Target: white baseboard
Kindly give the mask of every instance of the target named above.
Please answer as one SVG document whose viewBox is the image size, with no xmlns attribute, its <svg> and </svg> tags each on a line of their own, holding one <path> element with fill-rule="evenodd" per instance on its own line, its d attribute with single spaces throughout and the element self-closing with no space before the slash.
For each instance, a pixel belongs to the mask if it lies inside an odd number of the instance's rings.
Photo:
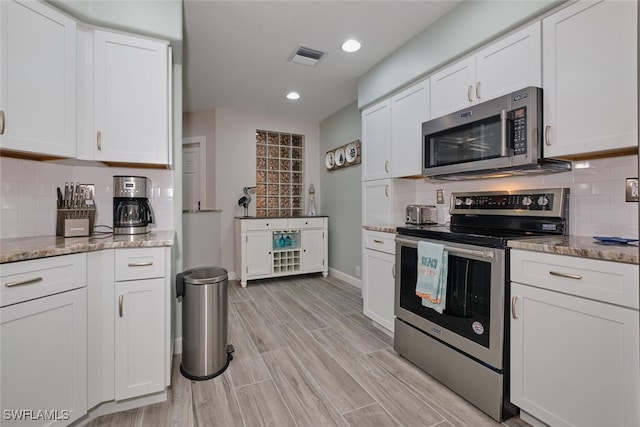
<svg viewBox="0 0 640 427">
<path fill-rule="evenodd" d="M 359 289 L 362 289 L 362 280 L 353 276 L 347 274 L 333 268 L 329 268 L 329 275 L 341 280 Z"/>
<path fill-rule="evenodd" d="M 182 352 L 182 337 L 176 337 L 174 340 L 173 354 L 181 354 Z"/>
</svg>

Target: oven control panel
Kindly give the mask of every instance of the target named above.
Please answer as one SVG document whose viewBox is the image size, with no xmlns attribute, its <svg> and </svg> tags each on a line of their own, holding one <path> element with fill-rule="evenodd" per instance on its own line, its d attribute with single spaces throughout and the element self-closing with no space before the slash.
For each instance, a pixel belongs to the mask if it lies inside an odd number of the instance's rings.
<svg viewBox="0 0 640 427">
<path fill-rule="evenodd" d="M 567 201 L 569 190 L 564 188 L 556 189 L 534 190 L 519 190 L 499 192 L 478 192 L 452 193 L 450 214 L 468 214 L 472 213 L 482 215 L 522 215 L 545 216 L 558 216 L 564 210 L 564 206 Z"/>
</svg>

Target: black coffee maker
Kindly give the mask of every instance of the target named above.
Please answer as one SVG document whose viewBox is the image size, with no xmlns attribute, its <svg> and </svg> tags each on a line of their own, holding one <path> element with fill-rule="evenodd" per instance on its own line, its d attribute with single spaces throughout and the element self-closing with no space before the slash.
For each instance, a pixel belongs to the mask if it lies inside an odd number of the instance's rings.
<svg viewBox="0 0 640 427">
<path fill-rule="evenodd" d="M 136 176 L 114 176 L 113 220 L 113 232 L 117 235 L 123 235 L 144 234 L 150 232 L 149 224 L 153 223 L 153 215 L 147 195 L 147 191 L 148 181 L 146 177 Z"/>
</svg>

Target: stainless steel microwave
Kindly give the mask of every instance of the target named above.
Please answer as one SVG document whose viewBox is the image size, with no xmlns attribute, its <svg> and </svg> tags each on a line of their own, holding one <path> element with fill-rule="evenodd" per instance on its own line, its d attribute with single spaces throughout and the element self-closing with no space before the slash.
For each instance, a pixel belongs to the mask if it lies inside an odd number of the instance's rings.
<svg viewBox="0 0 640 427">
<path fill-rule="evenodd" d="M 521 90 L 455 112 L 423 123 L 422 127 L 423 145 L 423 175 L 431 178 L 452 180 L 495 177 L 521 174 L 569 171 L 571 167 L 569 162 L 543 158 L 542 129 L 542 89 L 535 87 L 528 87 Z"/>
</svg>

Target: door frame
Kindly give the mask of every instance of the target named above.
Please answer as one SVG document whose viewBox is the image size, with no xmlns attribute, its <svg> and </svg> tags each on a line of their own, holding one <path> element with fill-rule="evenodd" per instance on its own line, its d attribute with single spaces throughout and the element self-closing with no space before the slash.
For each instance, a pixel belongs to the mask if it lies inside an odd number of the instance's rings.
<svg viewBox="0 0 640 427">
<path fill-rule="evenodd" d="M 201 209 L 205 209 L 208 207 L 207 200 L 207 189 L 206 162 L 207 158 L 206 151 L 206 136 L 198 136 L 194 137 L 182 138 L 182 150 L 187 146 L 198 146 L 200 154 L 200 193 Z"/>
</svg>

